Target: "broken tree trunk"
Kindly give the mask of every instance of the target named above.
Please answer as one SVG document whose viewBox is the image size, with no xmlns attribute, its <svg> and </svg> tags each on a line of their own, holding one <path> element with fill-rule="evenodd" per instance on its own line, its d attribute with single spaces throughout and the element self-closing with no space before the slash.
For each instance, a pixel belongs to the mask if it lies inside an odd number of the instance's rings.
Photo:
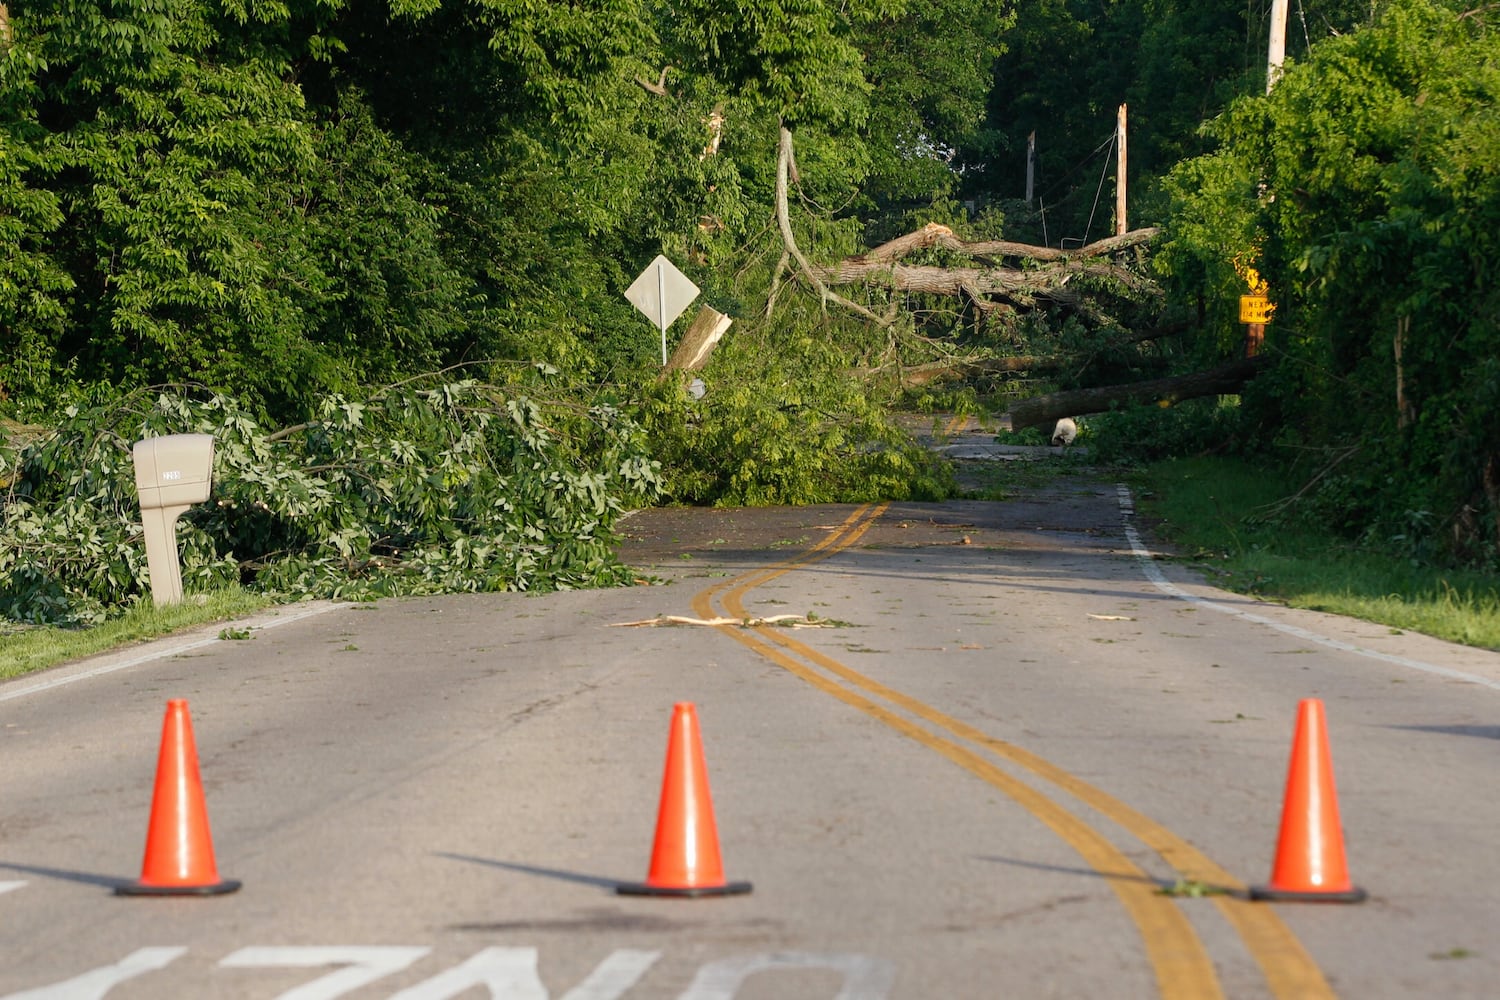
<svg viewBox="0 0 1500 1000">
<path fill-rule="evenodd" d="M 1020 401 L 1010 409 L 1011 427 L 1017 431 L 1030 427 L 1046 427 L 1060 418 L 1107 411 L 1121 404 L 1156 404 L 1164 407 L 1189 398 L 1236 393 L 1270 363 L 1266 355 L 1237 360 L 1217 368 L 1186 375 L 1127 384 L 1065 391 Z"/>
<path fill-rule="evenodd" d="M 732 323 L 731 318 L 705 305 L 701 306 L 688 330 L 683 336 L 664 368 L 662 378 L 670 371 L 695 371 L 703 368 L 716 345 Z"/>
<path fill-rule="evenodd" d="M 979 259 L 1011 257 L 1047 262 L 1076 260 L 1102 256 L 1148 242 L 1160 234 L 1159 228 L 1149 227 L 1100 240 L 1073 251 L 1008 241 L 965 241 L 958 238 L 949 227 L 935 223 L 929 223 L 921 229 L 889 241 L 852 259 L 876 262 L 891 262 L 917 250 L 939 247 Z"/>
<path fill-rule="evenodd" d="M 953 357 L 899 368 L 900 383 L 905 387 L 919 386 L 942 380 L 1016 374 L 1053 372 L 1077 367 L 1080 358 L 1073 355 L 1014 355 L 989 357 L 983 356 Z M 1142 367 L 1163 368 L 1169 363 L 1166 358 L 1142 358 L 1135 363 Z M 888 370 L 891 366 L 855 369 L 854 374 L 867 378 L 881 371 Z"/>
</svg>

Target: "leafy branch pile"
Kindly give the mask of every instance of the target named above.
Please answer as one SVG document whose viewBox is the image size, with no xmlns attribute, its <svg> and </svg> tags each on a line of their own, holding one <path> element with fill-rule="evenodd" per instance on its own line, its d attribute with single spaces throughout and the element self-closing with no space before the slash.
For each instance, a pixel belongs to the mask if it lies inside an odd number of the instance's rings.
<svg viewBox="0 0 1500 1000">
<path fill-rule="evenodd" d="M 54 433 L 20 448 L 9 461 L 0 447 L 0 482 L 10 481 L 0 514 L 0 615 L 17 621 L 82 625 L 140 599 L 148 582 L 130 449 L 142 437 L 173 433 L 211 433 L 215 440 L 214 485 L 210 501 L 182 515 L 177 530 L 184 588 L 190 590 L 237 582 L 284 597 L 357 599 L 433 592 L 560 589 L 621 584 L 630 576 L 614 555 L 613 525 L 627 507 L 653 500 L 659 491 L 659 466 L 646 455 L 638 425 L 612 407 L 543 402 L 470 380 L 454 382 L 412 381 L 359 401 L 331 395 L 314 421 L 270 433 L 229 397 L 180 391 L 141 391 L 112 404 L 68 411 Z"/>
<path fill-rule="evenodd" d="M 952 470 L 902 430 L 889 413 L 889 401 L 898 387 L 892 378 L 887 386 L 849 372 L 848 358 L 884 349 L 885 331 L 826 316 L 821 322 L 796 313 L 816 306 L 801 300 L 788 308 L 787 327 L 736 332 L 716 350 L 711 367 L 704 372 L 708 395 L 696 402 L 671 381 L 643 393 L 638 413 L 661 463 L 665 494 L 674 502 L 708 505 L 812 504 L 897 499 L 936 500 L 951 495 L 954 488 Z M 795 335 L 798 323 L 816 330 L 816 335 Z"/>
</svg>

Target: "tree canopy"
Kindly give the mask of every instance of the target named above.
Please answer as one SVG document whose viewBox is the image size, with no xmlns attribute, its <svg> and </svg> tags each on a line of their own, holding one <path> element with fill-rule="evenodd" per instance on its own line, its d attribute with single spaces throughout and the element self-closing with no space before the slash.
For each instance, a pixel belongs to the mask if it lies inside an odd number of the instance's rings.
<svg viewBox="0 0 1500 1000">
<path fill-rule="evenodd" d="M 1497 164 L 1494 11 L 1440 0 L 1302 0 L 1288 32 L 1288 72 L 1265 94 L 1265 7 L 1221 0 L 930 0 L 682 0 L 384 0 L 34 0 L 0 19 L 0 415 L 56 426 L 165 385 L 232 400 L 263 427 L 330 427 L 329 400 L 375 400 L 417 376 L 478 384 L 560 415 L 582 400 L 643 427 L 669 497 L 698 503 L 777 502 L 942 492 L 944 479 L 893 426 L 883 404 L 933 372 L 985 373 L 975 391 L 1077 389 L 1224 365 L 1243 350 L 1232 308 L 1250 267 L 1269 279 L 1277 307 L 1268 346 L 1278 363 L 1246 389 L 1234 442 L 1316 455 L 1306 499 L 1355 536 L 1412 538 L 1420 556 L 1493 561 L 1500 516 L 1494 268 Z M 657 252 L 669 255 L 735 325 L 706 375 L 714 391 L 697 401 L 657 368 L 656 332 L 621 294 Z M 1118 105 L 1131 108 L 1131 235 L 1110 243 L 1111 137 Z M 0 443 L 8 517 L 36 514 L 43 496 L 24 470 L 40 455 Z M 1026 143 L 1037 134 L 1037 200 L 1024 202 Z M 576 473 L 568 447 L 538 473 Z M 559 420 L 587 439 L 588 421 Z"/>
<path fill-rule="evenodd" d="M 1358 538 L 1402 537 L 1424 559 L 1435 554 L 1493 560 L 1500 522 L 1500 295 L 1495 264 L 1500 210 L 1500 41 L 1487 8 L 1463 12 L 1430 0 L 1393 0 L 1371 27 L 1321 44 L 1283 76 L 1268 97 L 1240 99 L 1209 127 L 1219 151 L 1178 165 L 1169 182 L 1178 204 L 1163 264 L 1225 311 L 1244 288 L 1243 271 L 1253 266 L 1268 282 L 1276 303 L 1272 345 L 1286 357 L 1274 376 L 1248 394 L 1266 435 L 1317 449 L 1317 488 L 1308 499 L 1321 517 Z"/>
</svg>

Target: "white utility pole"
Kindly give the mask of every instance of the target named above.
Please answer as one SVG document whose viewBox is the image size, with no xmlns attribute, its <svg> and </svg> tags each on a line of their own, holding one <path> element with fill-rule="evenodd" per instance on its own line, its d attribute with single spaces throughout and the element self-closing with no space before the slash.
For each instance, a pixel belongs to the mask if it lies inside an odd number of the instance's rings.
<svg viewBox="0 0 1500 1000">
<path fill-rule="evenodd" d="M 1270 18 L 1270 34 L 1269 39 L 1266 93 L 1269 94 L 1282 73 L 1285 55 L 1286 26 L 1288 17 L 1288 0 L 1273 0 Z"/>
</svg>

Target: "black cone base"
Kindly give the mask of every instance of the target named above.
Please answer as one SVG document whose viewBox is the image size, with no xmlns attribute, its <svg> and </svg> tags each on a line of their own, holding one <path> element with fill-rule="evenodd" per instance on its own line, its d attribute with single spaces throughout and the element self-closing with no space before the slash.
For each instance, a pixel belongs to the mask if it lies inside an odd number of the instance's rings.
<svg viewBox="0 0 1500 1000">
<path fill-rule="evenodd" d="M 138 882 L 117 886 L 114 891 L 116 895 L 127 896 L 197 896 L 218 895 L 231 893 L 241 888 L 242 882 L 235 880 L 226 880 L 221 882 L 205 885 L 163 886 L 151 885 Z"/>
<path fill-rule="evenodd" d="M 692 887 L 664 887 L 643 883 L 620 884 L 616 888 L 618 894 L 637 896 L 658 896 L 688 898 L 741 894 L 752 892 L 752 883 L 743 881 L 726 883 L 719 885 Z"/>
<path fill-rule="evenodd" d="M 1254 886 L 1249 889 L 1249 898 L 1254 901 L 1291 902 L 1317 902 L 1356 903 L 1364 901 L 1367 897 L 1366 891 L 1357 887 L 1340 891 L 1305 891 L 1278 889 L 1267 886 Z"/>
</svg>

